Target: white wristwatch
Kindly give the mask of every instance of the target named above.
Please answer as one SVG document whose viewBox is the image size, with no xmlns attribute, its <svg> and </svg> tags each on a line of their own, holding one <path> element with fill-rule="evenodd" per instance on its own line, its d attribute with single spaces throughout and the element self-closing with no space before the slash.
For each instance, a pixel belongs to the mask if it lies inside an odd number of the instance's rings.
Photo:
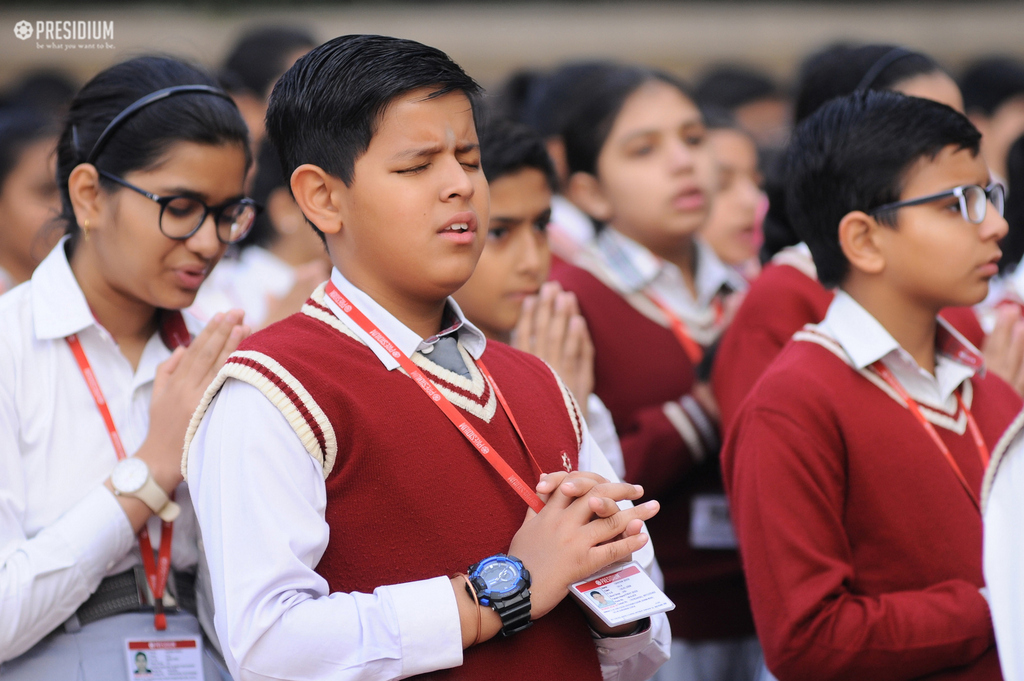
<svg viewBox="0 0 1024 681">
<path fill-rule="evenodd" d="M 137 498 L 147 505 L 156 515 L 166 522 L 170 522 L 177 518 L 180 512 L 180 506 L 174 502 L 170 500 L 168 496 L 152 477 L 148 466 L 143 460 L 132 457 L 128 457 L 119 461 L 115 466 L 111 474 L 111 482 L 116 495 Z"/>
</svg>

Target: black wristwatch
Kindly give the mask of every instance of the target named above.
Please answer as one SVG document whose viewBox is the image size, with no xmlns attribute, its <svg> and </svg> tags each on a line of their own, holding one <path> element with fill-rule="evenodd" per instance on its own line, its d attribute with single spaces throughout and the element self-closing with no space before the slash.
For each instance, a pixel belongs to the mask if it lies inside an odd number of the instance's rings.
<svg viewBox="0 0 1024 681">
<path fill-rule="evenodd" d="M 468 569 L 468 575 L 480 603 L 492 607 L 499 616 L 502 623 L 501 635 L 508 637 L 532 626 L 530 593 L 531 578 L 529 572 L 518 558 L 498 553 L 479 562 Z"/>
</svg>

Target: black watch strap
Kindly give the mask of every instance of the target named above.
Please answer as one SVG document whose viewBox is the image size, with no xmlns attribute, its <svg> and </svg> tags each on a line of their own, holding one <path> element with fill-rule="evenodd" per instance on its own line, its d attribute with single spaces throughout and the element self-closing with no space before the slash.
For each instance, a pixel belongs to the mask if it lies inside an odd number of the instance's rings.
<svg viewBox="0 0 1024 681">
<path fill-rule="evenodd" d="M 501 635 L 507 638 L 532 626 L 530 593 L 529 589 L 525 589 L 521 592 L 505 600 L 500 601 L 496 600 L 492 601 L 492 607 L 499 616 L 502 623 Z"/>
</svg>

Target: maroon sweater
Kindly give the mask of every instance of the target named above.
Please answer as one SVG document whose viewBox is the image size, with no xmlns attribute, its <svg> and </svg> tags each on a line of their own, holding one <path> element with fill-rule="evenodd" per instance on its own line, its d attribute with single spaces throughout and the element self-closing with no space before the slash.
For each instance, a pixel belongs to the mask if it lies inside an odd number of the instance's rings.
<svg viewBox="0 0 1024 681">
<path fill-rule="evenodd" d="M 228 362 L 250 367 L 279 386 L 302 413 L 316 443 L 309 445 L 334 463 L 326 480 L 326 520 L 330 526 L 330 541 L 315 570 L 326 579 L 332 592 L 370 592 L 378 586 L 464 572 L 470 564 L 499 552 L 506 552 L 526 513 L 526 505 L 405 373 L 387 370 L 368 347 L 338 329 L 332 312 L 310 299 L 306 307 L 320 313 L 320 319 L 301 312 L 248 338 Z M 568 598 L 529 629 L 508 639 L 499 637 L 466 651 L 463 666 L 426 675 L 432 678 L 461 679 L 601 679 L 596 650 L 582 611 Z M 489 342 L 483 358 L 510 406 L 543 471 L 554 471 L 577 466 L 580 442 L 579 415 L 548 367 L 534 357 L 496 342 Z M 457 386 L 453 374 L 428 361 L 420 366 L 529 486 L 538 481 L 508 418 L 474 366 L 474 387 Z M 297 385 L 308 392 L 332 425 L 325 427 L 295 397 Z M 292 376 L 269 370 L 261 356 L 272 358 Z M 331 444 L 330 430 L 336 436 L 336 450 Z"/>
<path fill-rule="evenodd" d="M 722 433 L 728 433 L 741 403 L 773 360 L 793 335 L 805 325 L 822 321 L 834 296 L 833 292 L 824 288 L 817 280 L 793 266 L 774 262 L 767 264 L 752 285 L 731 324 L 723 334 L 716 356 L 711 378 L 712 388 L 721 413 Z M 971 308 L 949 308 L 941 314 L 976 347 L 980 347 L 985 335 Z"/>
<path fill-rule="evenodd" d="M 648 497 L 659 499 L 663 508 L 648 524 L 666 583 L 666 593 L 678 606 L 668 614 L 674 637 L 695 640 L 752 635 L 753 625 L 738 556 L 734 550 L 695 550 L 689 546 L 690 508 L 693 495 L 723 490 L 716 460 L 698 462 L 665 413 L 664 403 L 677 401 L 692 390 L 694 378 L 693 367 L 671 330 L 637 311 L 630 303 L 587 271 L 564 263 L 555 263 L 551 277 L 576 294 L 595 346 L 595 392 L 610 410 L 622 445 L 627 481 L 643 485 Z"/>
<path fill-rule="evenodd" d="M 843 360 L 838 345 L 799 335 L 779 354 L 742 406 L 722 454 L 722 465 L 742 554 L 757 628 L 769 669 L 780 679 L 848 679 L 880 681 L 918 678 L 999 680 L 1000 674 L 988 604 L 978 591 L 982 585 L 982 518 L 944 457 L 911 412 Z M 1021 408 L 1021 398 L 997 376 L 974 377 L 963 395 L 991 449 Z M 971 486 L 980 493 L 983 469 L 969 428 L 960 433 L 935 425 Z"/>
</svg>

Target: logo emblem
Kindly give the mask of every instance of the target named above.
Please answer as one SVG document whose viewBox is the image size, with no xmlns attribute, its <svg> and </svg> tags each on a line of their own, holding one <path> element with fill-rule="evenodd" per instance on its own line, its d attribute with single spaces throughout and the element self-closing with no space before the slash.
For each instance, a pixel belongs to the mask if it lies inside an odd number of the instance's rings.
<svg viewBox="0 0 1024 681">
<path fill-rule="evenodd" d="M 14 27 L 14 35 L 21 40 L 26 40 L 32 37 L 34 31 L 31 23 L 23 20 L 18 22 Z"/>
<path fill-rule="evenodd" d="M 573 469 L 571 461 L 567 452 L 563 451 L 561 454 L 562 464 L 567 473 L 572 473 Z"/>
</svg>

